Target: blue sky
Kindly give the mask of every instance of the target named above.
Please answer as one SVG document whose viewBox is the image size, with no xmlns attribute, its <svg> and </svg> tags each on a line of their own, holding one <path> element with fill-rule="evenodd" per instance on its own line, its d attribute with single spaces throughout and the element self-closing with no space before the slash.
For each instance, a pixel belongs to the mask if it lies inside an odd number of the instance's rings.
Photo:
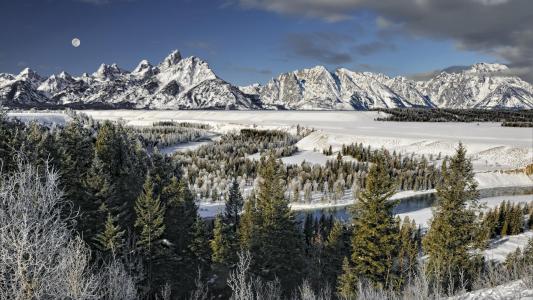
<svg viewBox="0 0 533 300">
<path fill-rule="evenodd" d="M 46 76 L 64 70 L 75 75 L 94 72 L 101 63 L 114 63 L 131 71 L 141 59 L 147 59 L 153 64 L 157 64 L 174 49 L 179 49 L 184 56 L 196 55 L 206 60 L 221 78 L 238 85 L 243 85 L 256 82 L 263 83 L 283 72 L 316 65 L 324 65 L 330 69 L 345 67 L 353 70 L 382 72 L 391 75 L 422 73 L 457 65 L 467 65 L 482 61 L 507 63 L 505 57 L 470 47 L 460 46 L 463 41 L 452 34 L 433 34 L 400 28 L 383 17 L 383 12 L 370 8 L 354 8 L 345 17 L 333 18 L 270 8 L 264 5 L 251 5 L 245 1 L 192 0 L 188 1 L 145 0 L 26 0 L 19 1 L 1 0 L 0 15 L 3 25 L 0 36 L 0 72 L 17 73 L 27 66 Z M 81 40 L 81 46 L 75 49 L 70 43 L 75 36 Z"/>
</svg>

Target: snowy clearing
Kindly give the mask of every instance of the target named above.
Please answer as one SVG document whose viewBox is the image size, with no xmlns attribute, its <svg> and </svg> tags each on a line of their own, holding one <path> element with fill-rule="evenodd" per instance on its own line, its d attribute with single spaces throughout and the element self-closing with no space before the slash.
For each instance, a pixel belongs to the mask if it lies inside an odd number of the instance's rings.
<svg viewBox="0 0 533 300">
<path fill-rule="evenodd" d="M 8 116 L 19 120 L 23 122 L 28 123 L 34 121 L 36 121 L 45 125 L 51 125 L 55 124 L 62 125 L 72 120 L 70 116 L 60 112 L 33 112 L 29 111 L 27 112 L 12 112 L 8 113 Z"/>
<path fill-rule="evenodd" d="M 518 280 L 504 284 L 491 288 L 484 289 L 473 291 L 469 293 L 449 298 L 455 300 L 484 300 L 488 299 L 493 300 L 509 300 L 513 299 L 520 300 L 533 300 L 533 289 L 526 286 L 522 280 Z"/>
<path fill-rule="evenodd" d="M 167 120 L 174 120 L 209 123 L 222 133 L 242 127 L 256 126 L 266 129 L 281 129 L 298 125 L 318 129 L 297 144 L 300 150 L 320 151 L 331 145 L 335 150 L 346 144 L 357 142 L 376 148 L 384 147 L 388 149 L 406 153 L 413 153 L 429 155 L 452 154 L 458 142 L 462 140 L 473 159 L 477 170 L 509 169 L 520 168 L 533 163 L 533 128 L 519 128 L 503 127 L 498 123 L 427 123 L 405 122 L 381 122 L 373 120 L 384 113 L 378 112 L 346 111 L 174 111 L 120 110 L 84 110 L 83 112 L 97 119 L 123 120 L 132 125 Z"/>
<path fill-rule="evenodd" d="M 497 239 L 491 242 L 487 250 L 484 251 L 485 259 L 490 260 L 501 262 L 505 261 L 507 255 L 513 252 L 518 248 L 523 249 L 528 243 L 531 238 L 533 238 L 533 231 L 528 231 L 517 235 L 507 236 Z"/>
</svg>

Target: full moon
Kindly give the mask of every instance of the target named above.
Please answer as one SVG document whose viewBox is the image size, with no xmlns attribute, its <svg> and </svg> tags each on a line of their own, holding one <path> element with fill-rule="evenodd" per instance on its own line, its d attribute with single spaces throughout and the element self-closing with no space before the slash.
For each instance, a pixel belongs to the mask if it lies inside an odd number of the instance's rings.
<svg viewBox="0 0 533 300">
<path fill-rule="evenodd" d="M 81 43 L 79 39 L 78 38 L 74 38 L 73 40 L 72 38 L 72 46 L 77 47 L 79 47 Z"/>
</svg>

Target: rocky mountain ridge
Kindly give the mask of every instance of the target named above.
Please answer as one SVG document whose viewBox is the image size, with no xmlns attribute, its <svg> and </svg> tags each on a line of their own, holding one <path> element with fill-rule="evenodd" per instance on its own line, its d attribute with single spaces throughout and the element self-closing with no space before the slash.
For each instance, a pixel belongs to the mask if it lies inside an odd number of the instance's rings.
<svg viewBox="0 0 533 300">
<path fill-rule="evenodd" d="M 533 86 L 517 77 L 505 75 L 507 66 L 499 64 L 476 64 L 459 72 L 442 72 L 426 81 L 414 81 L 404 77 L 394 77 L 368 72 L 355 72 L 342 67 L 332 72 L 321 66 L 281 74 L 264 85 L 256 84 L 244 87 L 237 87 L 218 77 L 205 61 L 195 56 L 184 58 L 176 49 L 155 67 L 146 60 L 142 60 L 133 71 L 127 71 L 114 64 L 103 64 L 92 74 L 85 73 L 78 77 L 74 77 L 64 72 L 45 78 L 28 68 L 16 75 L 0 73 L 0 100 L 6 107 L 61 107 L 68 106 L 82 108 L 96 107 L 109 108 L 166 109 L 243 109 L 334 110 L 361 110 L 377 108 L 406 107 L 478 108 L 488 109 L 499 108 L 533 109 Z"/>
</svg>

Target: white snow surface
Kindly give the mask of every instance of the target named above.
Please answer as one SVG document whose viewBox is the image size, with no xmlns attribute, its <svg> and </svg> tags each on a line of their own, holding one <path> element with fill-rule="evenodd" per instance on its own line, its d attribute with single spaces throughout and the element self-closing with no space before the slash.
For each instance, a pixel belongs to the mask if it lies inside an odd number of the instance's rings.
<svg viewBox="0 0 533 300">
<path fill-rule="evenodd" d="M 45 125 L 51 125 L 55 124 L 62 125 L 67 123 L 71 121 L 71 117 L 63 113 L 59 112 L 11 112 L 7 115 L 12 118 L 17 119 L 23 122 L 28 123 L 34 121 L 38 122 Z"/>
<path fill-rule="evenodd" d="M 502 237 L 498 239 L 491 242 L 487 250 L 484 251 L 485 259 L 499 262 L 503 262 L 510 253 L 514 252 L 518 248 L 522 249 L 528 244 L 529 240 L 533 238 L 533 231 L 528 231 L 520 234 Z"/>
<path fill-rule="evenodd" d="M 500 285 L 492 288 L 488 288 L 474 291 L 461 295 L 449 298 L 451 300 L 533 300 L 533 289 L 527 287 L 522 280 L 515 281 Z"/>
</svg>

